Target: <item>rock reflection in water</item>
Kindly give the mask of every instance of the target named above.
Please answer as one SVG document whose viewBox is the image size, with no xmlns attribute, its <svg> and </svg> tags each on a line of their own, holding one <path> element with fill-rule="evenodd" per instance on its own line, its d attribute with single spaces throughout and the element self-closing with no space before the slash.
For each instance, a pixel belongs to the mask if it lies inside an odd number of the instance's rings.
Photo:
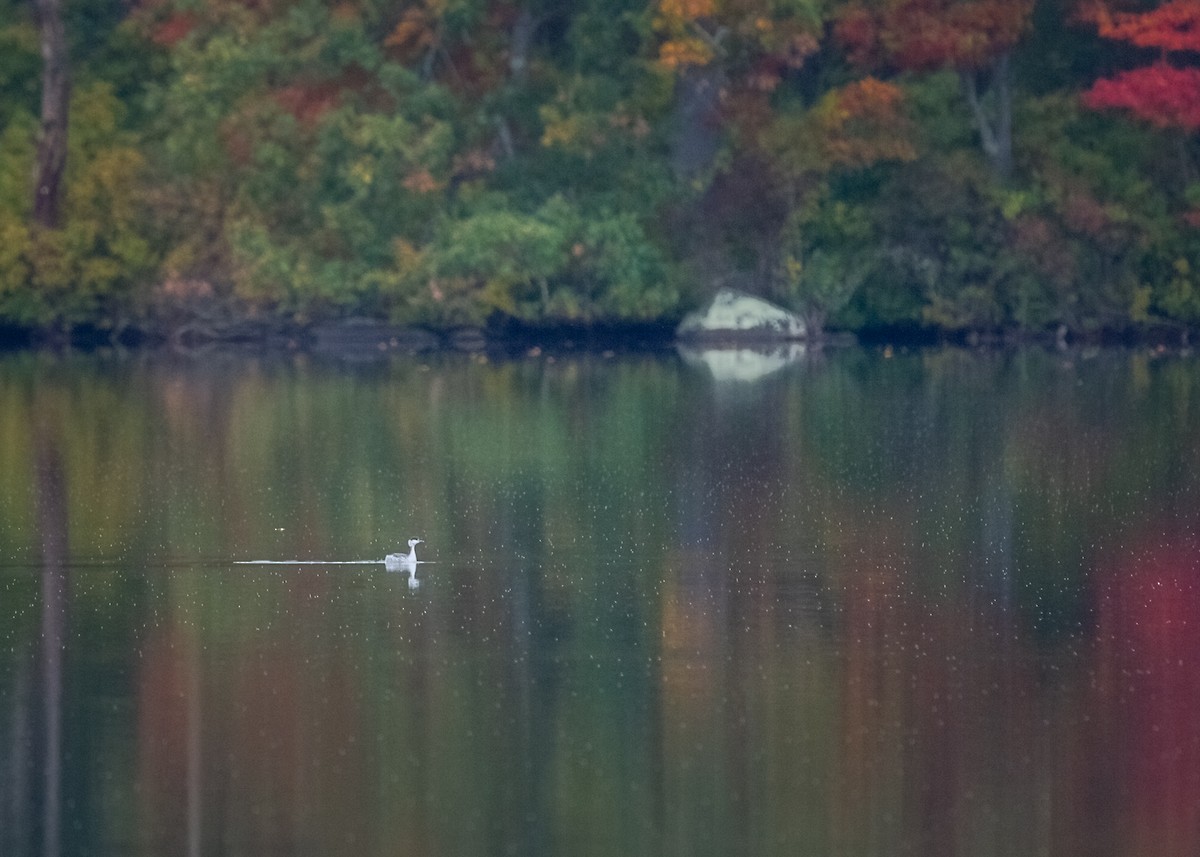
<svg viewBox="0 0 1200 857">
<path fill-rule="evenodd" d="M 703 348 L 680 344 L 676 348 L 687 365 L 707 369 L 716 382 L 751 382 L 759 380 L 803 359 L 807 352 L 806 345 L 798 343 L 747 347 Z"/>
</svg>

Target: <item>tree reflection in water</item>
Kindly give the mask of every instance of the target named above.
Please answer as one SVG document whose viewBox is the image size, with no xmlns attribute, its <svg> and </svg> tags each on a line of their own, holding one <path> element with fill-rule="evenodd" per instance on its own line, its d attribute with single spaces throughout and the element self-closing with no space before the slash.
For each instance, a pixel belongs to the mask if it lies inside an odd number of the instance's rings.
<svg viewBox="0 0 1200 857">
<path fill-rule="evenodd" d="M 317 853 L 476 855 L 502 853 L 871 855 L 885 853 L 1164 857 L 1200 853 L 1200 637 L 1200 572 L 1192 508 L 1200 508 L 1200 367 L 1113 353 L 1075 366 L 1054 355 L 940 352 L 902 357 L 837 350 L 747 382 L 715 381 L 708 369 L 652 359 L 396 362 L 355 369 L 287 362 L 79 365 L 32 407 L 27 386 L 0 372 L 0 457 L 0 486 L 0 535 L 29 554 L 28 570 L 5 570 L 0 630 L 12 644 L 0 671 L 1 852 L 19 857 L 74 851 L 83 836 L 94 855 Z M 380 556 L 414 531 L 438 548 L 419 589 L 377 567 L 248 567 L 233 559 Z"/>
</svg>

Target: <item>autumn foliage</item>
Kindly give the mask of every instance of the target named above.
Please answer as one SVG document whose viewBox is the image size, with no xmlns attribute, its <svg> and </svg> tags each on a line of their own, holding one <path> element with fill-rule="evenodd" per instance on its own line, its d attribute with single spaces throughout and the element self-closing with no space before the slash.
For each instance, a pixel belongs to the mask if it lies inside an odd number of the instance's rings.
<svg viewBox="0 0 1200 857">
<path fill-rule="evenodd" d="M 736 67 L 747 89 L 765 92 L 773 91 L 788 71 L 799 69 L 820 47 L 809 22 L 799 18 L 787 18 L 771 15 L 762 3 L 748 0 L 659 0 L 654 26 L 661 36 L 658 60 L 661 67 L 672 72 L 695 66 L 705 66 L 724 59 L 731 68 Z"/>
<path fill-rule="evenodd" d="M 1159 8 L 1143 14 L 1113 14 L 1104 6 L 1089 7 L 1085 12 L 1103 37 L 1131 43 L 1139 47 L 1160 49 L 1162 56 L 1157 63 L 1098 80 L 1083 96 L 1083 103 L 1093 109 L 1125 109 L 1158 128 L 1200 129 L 1200 68 L 1172 66 L 1168 54 L 1200 51 L 1200 0 L 1173 0 Z"/>
<path fill-rule="evenodd" d="M 36 155 L 40 57 L 30 0 L 0 0 L 0 324 L 92 324 L 116 330 L 145 316 L 171 318 L 197 297 L 304 321 L 352 313 L 435 327 L 514 319 L 541 324 L 671 319 L 699 302 L 719 283 L 741 284 L 833 325 L 1096 330 L 1163 323 L 1200 325 L 1200 56 L 1200 0 L 1053 0 L 978 0 L 403 0 L 72 0 L 67 33 L 77 60 L 62 230 L 31 230 L 29 178 Z M 1078 107 L 1122 113 L 1105 119 Z"/>
<path fill-rule="evenodd" d="M 1121 73 L 1112 78 L 1098 80 L 1083 97 L 1084 104 L 1093 109 L 1126 109 L 1155 126 L 1163 128 L 1175 127 L 1190 130 L 1200 129 L 1200 68 L 1176 68 L 1165 63 L 1158 64 Z"/>
<path fill-rule="evenodd" d="M 1014 46 L 1028 26 L 1032 3 L 1027 0 L 886 0 L 881 4 L 852 4 L 838 16 L 835 33 L 853 63 L 862 67 L 875 68 L 889 67 L 913 71 L 930 71 L 946 67 L 965 69 L 981 67 L 997 54 Z"/>
<path fill-rule="evenodd" d="M 911 161 L 917 156 L 911 140 L 911 130 L 903 109 L 904 95 L 898 86 L 868 77 L 836 90 L 818 112 L 825 145 L 825 157 L 830 164 L 853 168 L 861 168 L 886 160 Z"/>
<path fill-rule="evenodd" d="M 1114 14 L 1103 4 L 1087 7 L 1083 11 L 1083 17 L 1094 22 L 1100 35 L 1105 38 L 1130 42 L 1138 47 L 1159 48 L 1167 52 L 1200 51 L 1200 3 L 1195 0 L 1172 0 L 1154 10 L 1142 14 L 1124 13 Z"/>
</svg>

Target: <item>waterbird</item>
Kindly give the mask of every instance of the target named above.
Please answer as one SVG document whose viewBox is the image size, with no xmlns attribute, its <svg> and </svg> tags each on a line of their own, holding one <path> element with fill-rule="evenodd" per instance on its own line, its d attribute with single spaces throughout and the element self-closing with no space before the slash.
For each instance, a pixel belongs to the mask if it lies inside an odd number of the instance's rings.
<svg viewBox="0 0 1200 857">
<path fill-rule="evenodd" d="M 410 550 L 407 555 L 398 553 L 386 555 L 384 560 L 385 568 L 389 571 L 409 571 L 415 573 L 418 561 L 416 555 L 416 545 L 424 542 L 420 538 L 409 538 L 408 543 Z"/>
</svg>

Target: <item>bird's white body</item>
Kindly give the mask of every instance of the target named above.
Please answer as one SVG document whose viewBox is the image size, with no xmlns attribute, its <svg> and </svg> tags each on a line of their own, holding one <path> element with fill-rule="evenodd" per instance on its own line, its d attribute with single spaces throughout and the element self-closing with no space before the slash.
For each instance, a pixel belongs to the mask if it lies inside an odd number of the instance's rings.
<svg viewBox="0 0 1200 857">
<path fill-rule="evenodd" d="M 424 543 L 422 539 L 413 538 L 408 540 L 410 550 L 408 554 L 388 554 L 384 560 L 385 568 L 389 571 L 407 571 L 415 575 L 418 562 L 416 554 L 416 544 Z"/>
</svg>

